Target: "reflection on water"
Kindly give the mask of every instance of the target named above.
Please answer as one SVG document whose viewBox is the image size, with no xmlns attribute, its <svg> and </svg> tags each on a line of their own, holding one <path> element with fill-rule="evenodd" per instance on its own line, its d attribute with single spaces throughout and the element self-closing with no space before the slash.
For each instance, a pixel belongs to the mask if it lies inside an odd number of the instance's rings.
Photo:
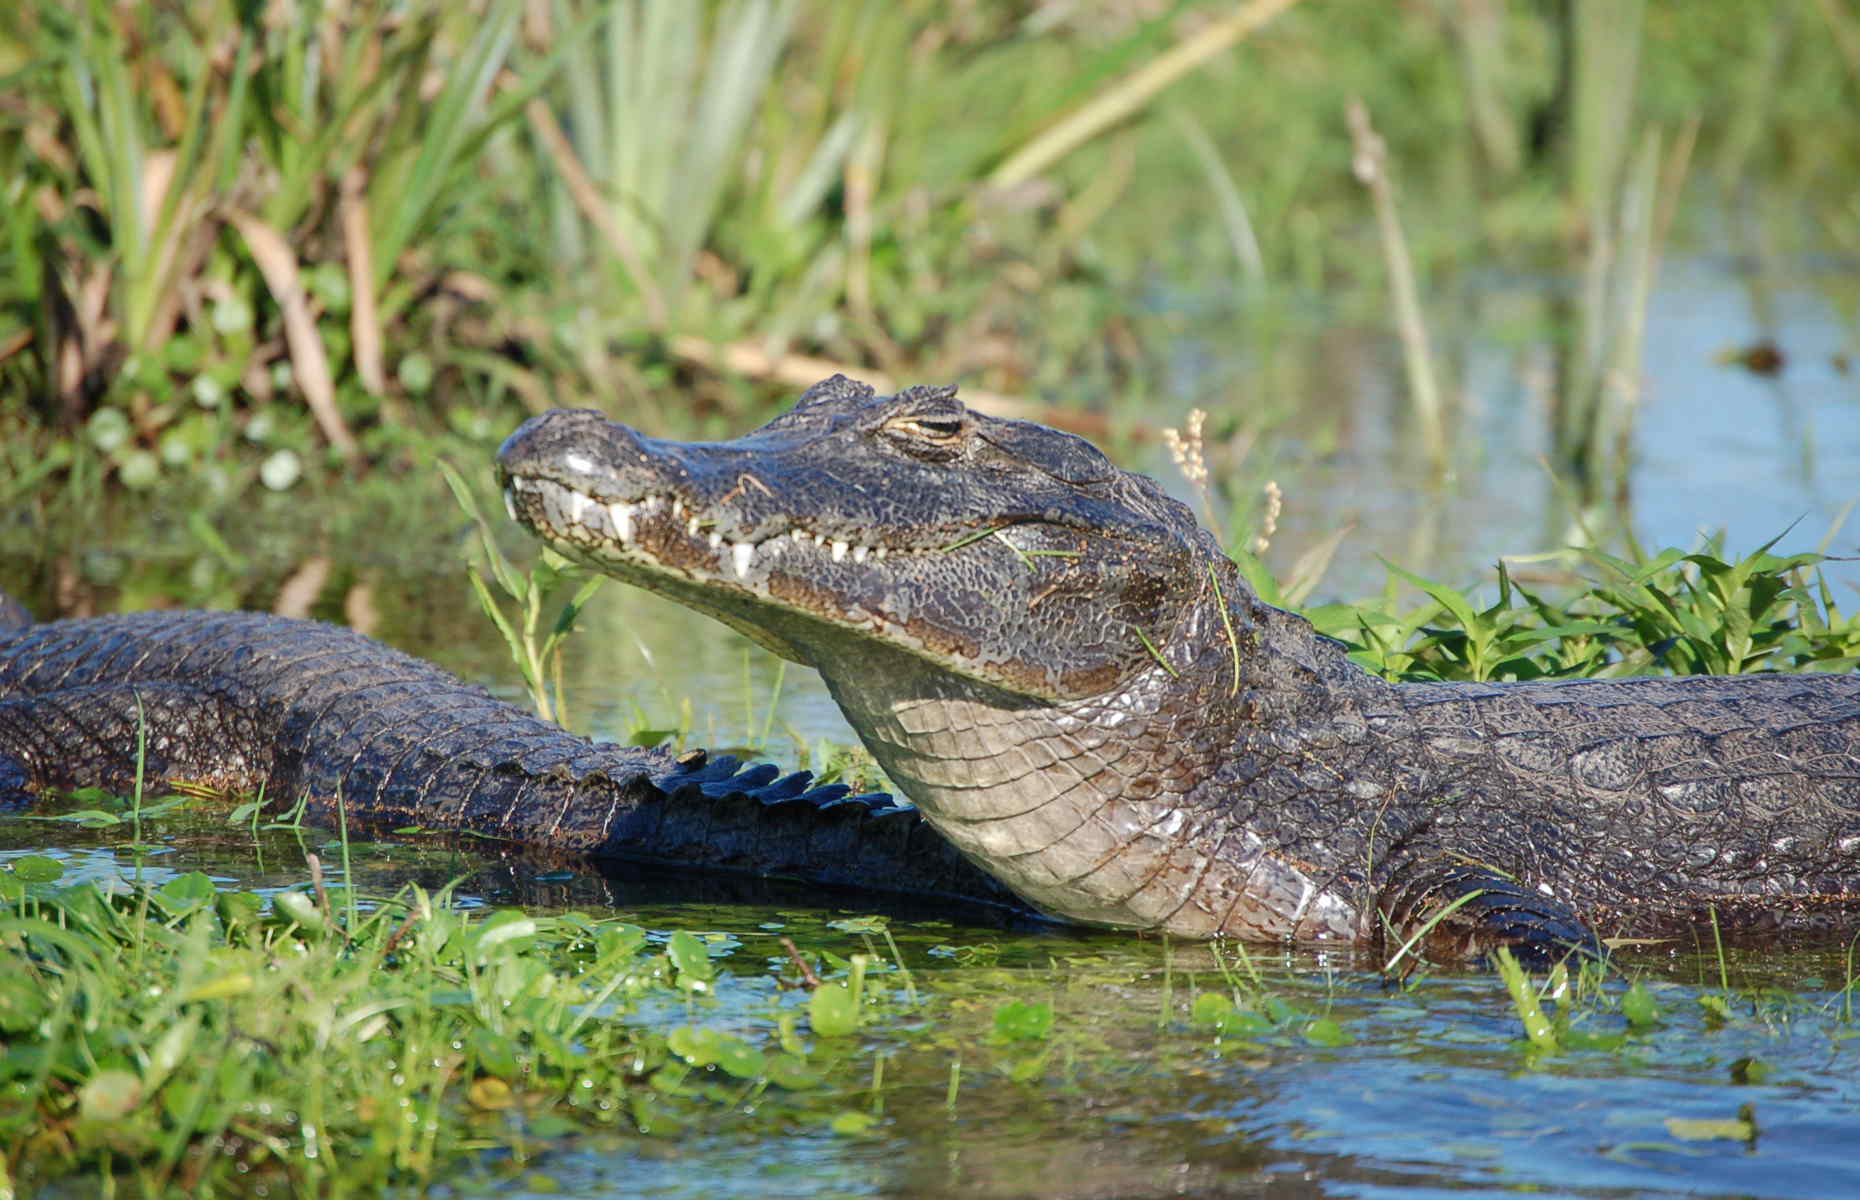
<svg viewBox="0 0 1860 1200">
<path fill-rule="evenodd" d="M 1498 556 L 1556 549 L 1580 538 L 1567 503 L 1568 485 L 1552 478 L 1549 427 L 1555 372 L 1550 298 L 1544 280 L 1500 276 L 1473 284 L 1463 313 L 1443 315 L 1442 350 L 1460 383 L 1459 432 L 1447 481 L 1434 483 L 1411 425 L 1393 335 L 1338 326 L 1313 335 L 1297 377 L 1306 391 L 1294 400 L 1266 394 L 1245 369 L 1237 373 L 1230 404 L 1243 426 L 1255 410 L 1290 412 L 1257 443 L 1243 470 L 1279 481 L 1287 499 L 1269 562 L 1282 572 L 1307 548 L 1347 525 L 1350 529 L 1316 599 L 1355 599 L 1380 591 L 1384 558 L 1460 587 L 1486 577 Z M 1725 531 L 1728 550 L 1744 554 L 1787 531 L 1778 552 L 1812 550 L 1860 493 L 1860 368 L 1853 368 L 1854 334 L 1810 272 L 1760 286 L 1737 262 L 1694 256 L 1666 264 L 1648 314 L 1638 423 L 1633 440 L 1625 522 L 1645 546 L 1693 548 L 1702 535 Z M 1777 375 L 1761 376 L 1720 359 L 1761 339 L 1772 339 L 1787 351 L 1788 365 Z M 1174 468 L 1157 448 L 1140 465 L 1181 492 Z M 1860 524 L 1844 530 L 1829 551 L 1852 554 L 1860 544 Z M 1189 361 L 1205 361 L 1217 351 L 1190 341 L 1181 352 Z M 1860 569 L 1834 563 L 1829 576 L 1860 585 Z M 1615 514 L 1602 514 L 1594 533 L 1607 538 Z M 1155 414 L 1153 425 L 1180 424 L 1180 413 Z M 1192 375 L 1183 384 L 1192 393 L 1206 388 Z"/>
</svg>

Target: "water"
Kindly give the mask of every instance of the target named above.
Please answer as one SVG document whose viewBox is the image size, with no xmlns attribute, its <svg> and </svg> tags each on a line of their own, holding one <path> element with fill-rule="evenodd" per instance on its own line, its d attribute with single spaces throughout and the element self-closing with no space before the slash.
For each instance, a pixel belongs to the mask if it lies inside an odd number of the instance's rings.
<svg viewBox="0 0 1860 1200">
<path fill-rule="evenodd" d="M 647 1138 L 623 1129 L 577 1137 L 510 1176 L 497 1156 L 441 1194 L 707 1197 L 721 1195 L 1117 1196 L 1198 1195 L 1419 1196 L 1441 1194 L 1836 1196 L 1860 1192 L 1860 1038 L 1839 985 L 1851 972 L 1841 948 L 1789 952 L 1693 950 L 1623 955 L 1599 999 L 1574 1000 L 1575 1028 L 1617 1044 L 1550 1055 L 1530 1051 L 1495 975 L 1452 970 L 1393 985 L 1356 952 L 1258 950 L 1243 964 L 1234 954 L 1083 930 L 982 928 L 896 915 L 890 926 L 922 1001 L 894 1004 L 841 1051 L 830 1106 L 876 1117 L 865 1133 L 835 1133 L 822 1123 L 759 1119 L 757 1107 L 779 1110 L 779 1094 L 712 1109 L 677 1138 Z M 800 1012 L 806 995 L 776 987 L 781 936 L 844 956 L 872 946 L 836 919 L 858 912 L 817 896 L 722 904 L 714 897 L 657 895 L 637 881 L 551 870 L 547 876 L 434 850 L 365 843 L 351 847 L 358 886 L 378 894 L 411 879 L 430 887 L 463 874 L 464 903 L 596 909 L 609 904 L 651 929 L 687 928 L 710 936 L 725 976 L 710 999 L 648 1006 L 627 1019 L 675 1025 L 697 1022 L 772 1043 L 777 1017 Z M 253 847 L 193 819 L 153 822 L 157 853 L 142 875 L 156 884 L 182 862 L 259 890 L 302 880 L 289 865 L 316 849 L 339 884 L 335 847 L 268 833 Z M 1232 993 L 1235 978 L 1244 1002 L 1278 1006 L 1271 1027 L 1226 1037 L 1193 1018 L 1199 996 Z M 73 867 L 94 882 L 138 869 L 108 833 L 60 832 Z M 1010 1001 L 1050 1004 L 1056 1015 L 1048 1038 L 1013 1042 L 995 1032 L 994 1010 Z M 1639 979 L 1660 1009 L 1655 1024 L 1632 1030 L 1615 1009 L 1626 979 Z M 1732 985 L 1723 1017 L 1701 1004 L 1721 996 L 1720 969 Z"/>
<path fill-rule="evenodd" d="M 1839 950 L 1731 954 L 1729 1017 L 1700 1004 L 1719 993 L 1716 955 L 1689 950 L 1627 957 L 1621 970 L 1646 979 L 1664 1013 L 1653 1029 L 1630 1032 L 1610 1004 L 1586 1006 L 1583 1028 L 1624 1037 L 1616 1047 L 1532 1055 L 1499 980 L 1486 973 L 1443 973 L 1397 989 L 1354 955 L 1270 952 L 1258 962 L 1268 989 L 1298 1014 L 1257 1038 L 1222 1038 L 1189 1019 L 1194 995 L 1227 988 L 1206 952 L 1096 932 L 960 927 L 921 912 L 895 915 L 892 927 L 928 998 L 924 1010 L 871 1031 L 860 1052 L 883 1059 L 884 1088 L 845 1101 L 879 1117 L 864 1136 L 811 1127 L 770 1131 L 728 1111 L 672 1143 L 618 1134 L 583 1139 L 542 1159 L 535 1194 L 1403 1195 L 1464 1194 L 1829 1196 L 1860 1191 L 1860 1048 L 1840 985 L 1852 975 Z M 1668 265 L 1652 310 L 1632 484 L 1632 524 L 1645 544 L 1691 544 L 1700 530 L 1726 529 L 1732 551 L 1746 551 L 1796 523 L 1780 550 L 1811 549 L 1860 489 L 1860 386 L 1835 363 L 1851 336 L 1812 282 L 1758 290 L 1734 264 L 1699 258 Z M 378 636 L 517 698 L 517 676 L 456 573 L 463 532 L 437 497 L 403 534 L 373 528 L 393 515 L 303 513 L 270 501 L 219 522 L 224 548 L 185 523 L 124 505 L 52 534 L 20 521 L 0 528 L 0 586 L 26 593 L 45 612 L 202 601 L 269 608 L 294 578 L 314 614 L 363 620 Z M 1381 584 L 1376 555 L 1464 584 L 1497 554 L 1553 547 L 1564 533 L 1544 471 L 1543 341 L 1526 336 L 1464 343 L 1469 438 L 1443 488 L 1419 471 L 1394 365 L 1378 347 L 1332 369 L 1340 386 L 1287 421 L 1273 468 L 1290 499 L 1274 553 L 1287 557 L 1343 524 L 1355 524 L 1320 594 L 1356 596 Z M 779 666 L 731 632 L 645 594 L 610 585 L 587 616 L 568 669 L 573 723 L 606 736 L 682 727 L 696 744 L 757 745 L 787 764 L 851 736 L 811 672 Z M 435 884 L 467 871 L 467 902 L 617 908 L 650 927 L 719 930 L 734 938 L 727 999 L 752 1026 L 797 1001 L 774 992 L 768 969 L 780 934 L 861 948 L 828 923 L 857 902 L 800 890 L 729 897 L 665 875 L 538 872 L 522 863 L 373 843 L 358 849 L 357 883 L 384 892 L 409 877 Z M 224 884 L 261 889 L 301 881 L 303 852 L 331 847 L 196 823 L 157 826 L 140 867 L 126 855 L 127 830 L 85 830 L 0 820 L 0 860 L 28 850 L 58 854 L 92 880 L 204 869 Z M 1000 1043 L 988 1018 L 1008 998 L 1048 1001 L 1059 1014 L 1052 1039 L 1033 1046 Z M 1715 354 L 1772 335 L 1792 357 L 1784 375 L 1765 379 L 1714 362 Z M 1503 312 L 1519 285 L 1500 281 L 1483 296 L 1481 312 Z M 1313 1043 L 1310 1020 L 1334 1018 L 1345 1043 Z M 953 1061 L 962 1084 L 946 1103 Z"/>
<path fill-rule="evenodd" d="M 1315 598 L 1353 600 L 1381 590 L 1384 558 L 1460 588 L 1489 577 L 1496 558 L 1559 549 L 1579 539 L 1566 500 L 1568 484 L 1552 478 L 1549 428 L 1554 356 L 1546 333 L 1545 282 L 1506 276 L 1479 282 L 1464 314 L 1441 313 L 1434 339 L 1452 377 L 1461 381 L 1449 478 L 1432 481 L 1407 407 L 1398 348 L 1385 328 L 1366 335 L 1331 329 L 1311 348 L 1307 392 L 1262 444 L 1279 448 L 1277 458 L 1252 455 L 1247 472 L 1277 478 L 1287 499 L 1269 561 L 1282 575 L 1305 549 L 1344 527 L 1350 529 Z M 1779 536 L 1778 554 L 1816 549 L 1860 494 L 1860 367 L 1852 365 L 1856 332 L 1807 265 L 1781 282 L 1758 276 L 1740 260 L 1695 256 L 1666 263 L 1649 308 L 1645 334 L 1641 406 L 1632 444 L 1626 511 L 1602 513 L 1603 523 L 1619 520 L 1647 547 L 1696 548 L 1704 536 L 1724 533 L 1727 550 L 1742 555 Z M 1787 363 L 1777 375 L 1763 377 L 1720 359 L 1766 339 L 1783 348 Z M 1849 524 L 1828 544 L 1829 553 L 1853 555 L 1860 546 L 1860 524 Z M 1239 413 L 1271 403 L 1242 378 L 1231 404 Z M 1174 486 L 1177 474 L 1159 450 L 1141 465 Z M 1827 573 L 1844 584 L 1860 585 L 1860 569 L 1833 563 Z M 1180 425 L 1181 413 L 1155 414 L 1158 425 Z"/>
</svg>

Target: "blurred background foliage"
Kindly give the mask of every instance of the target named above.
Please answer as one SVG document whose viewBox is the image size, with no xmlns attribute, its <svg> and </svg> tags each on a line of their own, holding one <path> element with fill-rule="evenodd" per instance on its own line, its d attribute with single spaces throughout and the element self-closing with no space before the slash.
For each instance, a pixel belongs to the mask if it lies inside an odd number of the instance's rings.
<svg viewBox="0 0 1860 1200">
<path fill-rule="evenodd" d="M 741 431 L 822 372 L 842 367 L 901 382 L 956 380 L 1001 411 L 1038 414 L 1104 438 L 1143 425 L 1157 395 L 1226 412 L 1237 375 L 1265 411 L 1225 420 L 1258 422 L 1323 383 L 1276 349 L 1289 330 L 1345 321 L 1401 331 L 1418 417 L 1447 456 L 1421 304 L 1451 313 L 1458 280 L 1492 266 L 1553 275 L 1557 451 L 1573 479 L 1604 481 L 1632 414 L 1637 328 L 1661 246 L 1701 210 L 1729 223 L 1780 210 L 1763 235 L 1860 254 L 1853 119 L 1860 94 L 1860 16 L 1849 0 L 1304 0 L 872 0 L 866 4 L 788 0 L 206 0 L 200 3 L 19 0 L 0 19 L 0 502 L 176 485 L 207 501 L 412 470 L 447 452 L 478 458 L 524 415 L 556 404 L 597 405 L 626 420 L 685 436 Z M 1231 354 L 1212 370 L 1184 373 L 1170 339 L 1199 309 L 1215 309 Z"/>
</svg>

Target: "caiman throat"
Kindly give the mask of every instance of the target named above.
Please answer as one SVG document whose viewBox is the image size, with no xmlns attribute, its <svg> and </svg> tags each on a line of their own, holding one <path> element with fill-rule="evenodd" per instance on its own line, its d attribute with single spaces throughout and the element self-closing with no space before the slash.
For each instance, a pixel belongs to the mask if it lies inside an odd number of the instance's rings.
<svg viewBox="0 0 1860 1200">
<path fill-rule="evenodd" d="M 1853 676 L 1768 676 L 1476 684 L 1390 684 L 1363 671 L 1300 618 L 1262 603 L 1187 508 L 1073 435 L 970 412 L 948 387 L 916 387 L 889 397 L 838 376 L 812 388 L 792 411 L 736 441 L 701 445 L 651 439 L 589 411 L 555 411 L 528 422 L 502 448 L 498 467 L 512 515 L 564 554 L 713 616 L 785 658 L 818 669 L 857 734 L 935 829 L 970 859 L 1042 911 L 1081 922 L 1198 937 L 1379 942 L 1453 906 L 1437 935 L 1471 949 L 1497 941 L 1587 941 L 1596 936 L 1660 935 L 1709 917 L 1729 927 L 1802 928 L 1852 922 L 1860 892 L 1860 680 Z"/>
</svg>

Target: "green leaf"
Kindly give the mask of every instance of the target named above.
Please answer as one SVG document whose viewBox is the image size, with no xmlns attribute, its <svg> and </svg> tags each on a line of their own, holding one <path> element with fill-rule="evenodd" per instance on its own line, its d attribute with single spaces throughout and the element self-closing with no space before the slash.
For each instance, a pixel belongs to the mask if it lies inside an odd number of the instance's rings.
<svg viewBox="0 0 1860 1200">
<path fill-rule="evenodd" d="M 486 1073 L 508 1079 L 517 1077 L 520 1068 L 516 1047 L 510 1038 L 481 1027 L 472 1033 L 469 1043 L 471 1050 L 477 1059 L 480 1070 Z"/>
<path fill-rule="evenodd" d="M 850 988 L 842 983 L 830 983 L 815 989 L 809 998 L 808 1009 L 810 1025 L 816 1035 L 826 1037 L 838 1037 L 850 1035 L 859 1027 L 859 1016 L 855 998 Z"/>
<path fill-rule="evenodd" d="M 51 1011 L 51 999 L 45 981 L 16 965 L 0 978 L 0 1033 L 18 1034 L 34 1028 Z"/>
<path fill-rule="evenodd" d="M 1734 1082 L 1745 1085 L 1759 1085 L 1767 1082 L 1773 1074 L 1773 1068 L 1764 1060 L 1754 1057 L 1742 1057 L 1731 1063 L 1731 1076 Z"/>
<path fill-rule="evenodd" d="M 1211 992 L 1198 995 L 1191 1007 L 1191 1020 L 1196 1026 L 1209 1029 L 1221 1036 L 1253 1036 L 1271 1029 L 1273 1023 L 1259 1012 L 1238 1008 L 1227 994 Z"/>
<path fill-rule="evenodd" d="M 622 960 L 634 958 L 647 943 L 646 931 L 640 926 L 628 924 L 604 925 L 595 937 L 596 957 L 605 964 L 612 965 Z"/>
<path fill-rule="evenodd" d="M 150 1050 L 142 1081 L 147 1092 L 156 1091 L 184 1061 L 192 1048 L 200 1023 L 199 1011 L 195 1010 L 169 1027 Z"/>
<path fill-rule="evenodd" d="M 789 1090 L 804 1090 L 819 1087 L 824 1077 L 799 1056 L 789 1053 L 778 1053 L 768 1056 L 766 1067 L 767 1078 L 773 1085 Z"/>
<path fill-rule="evenodd" d="M 1757 1132 L 1754 1120 L 1745 1115 L 1734 1118 L 1715 1119 L 1709 1118 L 1668 1118 L 1663 1122 L 1669 1134 L 1682 1141 L 1725 1140 L 1749 1143 L 1755 1139 Z M 1750 1112 L 1747 1106 L 1744 1113 Z"/>
<path fill-rule="evenodd" d="M 1653 1025 L 1659 1020 L 1660 1012 L 1658 1004 L 1643 983 L 1636 981 L 1621 998 L 1621 1011 L 1632 1027 L 1641 1028 Z"/>
<path fill-rule="evenodd" d="M 766 1058 L 762 1051 L 740 1036 L 704 1027 L 680 1026 L 667 1035 L 667 1048 L 694 1067 L 701 1068 L 715 1066 L 738 1079 L 756 1079 L 764 1073 Z"/>
<path fill-rule="evenodd" d="M 250 892 L 217 892 L 215 903 L 221 919 L 230 927 L 248 923 L 256 919 L 262 910 L 263 898 Z"/>
<path fill-rule="evenodd" d="M 1046 1039 L 1052 1034 L 1055 1021 L 1054 1011 L 1049 1004 L 1021 1001 L 1010 1001 L 996 1008 L 994 1015 L 994 1028 L 997 1036 L 1008 1041 L 1030 1041 Z"/>
<path fill-rule="evenodd" d="M 1354 1039 L 1343 1026 L 1333 1018 L 1327 1016 L 1315 1019 L 1306 1028 L 1304 1032 L 1305 1040 L 1312 1045 L 1328 1047 L 1339 1047 L 1351 1044 Z"/>
<path fill-rule="evenodd" d="M 309 932 L 321 932 L 326 926 L 324 915 L 307 893 L 300 891 L 283 891 L 275 894 L 272 898 L 274 909 Z"/>
<path fill-rule="evenodd" d="M 29 854 L 13 860 L 11 864 L 12 873 L 23 883 L 31 884 L 55 882 L 64 875 L 65 867 L 61 861 L 43 855 Z"/>
<path fill-rule="evenodd" d="M 1501 946 L 1492 954 L 1492 959 L 1511 997 L 1527 1038 L 1534 1049 L 1555 1053 L 1560 1047 L 1554 1028 L 1543 1010 L 1529 978 L 1509 948 Z"/>
<path fill-rule="evenodd" d="M 1209 992 L 1197 995 L 1191 1007 L 1191 1019 L 1196 1025 L 1207 1026 L 1219 1026 L 1235 1011 L 1235 1006 L 1231 998 L 1224 993 Z"/>
<path fill-rule="evenodd" d="M 476 957 L 480 962 L 520 951 L 533 943 L 540 929 L 539 921 L 518 910 L 500 910 L 478 927 L 473 942 Z"/>
<path fill-rule="evenodd" d="M 850 1136 L 858 1136 L 868 1134 L 879 1122 L 879 1118 L 869 1113 L 848 1110 L 834 1115 L 829 1122 L 830 1127 L 835 1133 Z"/>
<path fill-rule="evenodd" d="M 211 879 L 202 872 L 194 871 L 171 880 L 161 886 L 158 893 L 170 913 L 178 916 L 192 911 L 214 902 L 219 894 Z"/>
<path fill-rule="evenodd" d="M 680 930 L 672 934 L 667 943 L 666 951 L 669 959 L 679 975 L 681 982 L 687 981 L 699 985 L 708 984 L 715 976 L 716 968 L 703 941 L 687 931 Z"/>
</svg>

